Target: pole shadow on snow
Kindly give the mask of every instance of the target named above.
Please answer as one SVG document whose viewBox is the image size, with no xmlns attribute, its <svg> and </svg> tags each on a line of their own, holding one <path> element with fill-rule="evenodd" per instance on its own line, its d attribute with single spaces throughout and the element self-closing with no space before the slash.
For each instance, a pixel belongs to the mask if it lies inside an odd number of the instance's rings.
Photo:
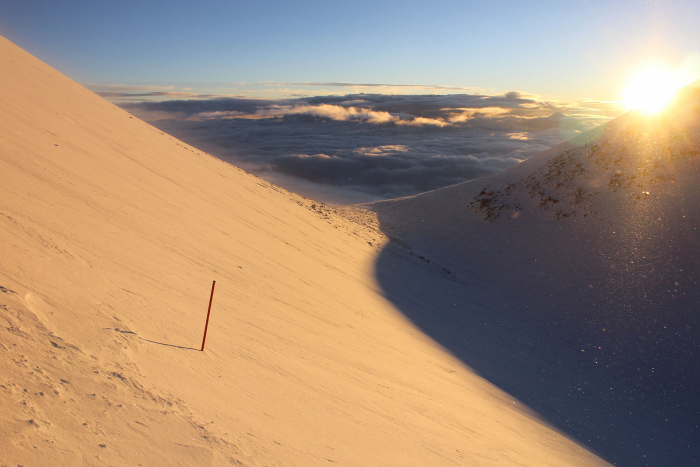
<svg viewBox="0 0 700 467">
<path fill-rule="evenodd" d="M 637 387 L 635 381 L 624 381 L 601 364 L 602 357 L 594 357 L 583 348 L 575 329 L 555 330 L 523 304 L 505 297 L 506 293 L 493 287 L 460 282 L 441 274 L 390 242 L 379 255 L 376 265 L 376 275 L 386 298 L 420 329 L 478 374 L 530 407 L 546 422 L 607 461 L 618 466 L 695 466 L 700 458 L 700 442 L 697 434 L 698 414 L 677 408 L 661 394 L 652 394 Z"/>
<path fill-rule="evenodd" d="M 139 337 L 141 340 L 152 343 L 160 345 L 172 347 L 181 349 L 188 350 L 200 351 L 200 349 L 192 348 L 193 347 L 180 346 L 172 344 L 164 343 L 151 340 Z"/>
<path fill-rule="evenodd" d="M 159 345 L 171 347 L 185 350 L 189 350 L 200 351 L 200 349 L 189 347 L 155 341 L 144 338 L 138 335 L 136 332 L 116 329 L 114 330 L 118 332 L 124 334 L 128 334 L 133 335 L 140 339 L 140 340 Z"/>
</svg>

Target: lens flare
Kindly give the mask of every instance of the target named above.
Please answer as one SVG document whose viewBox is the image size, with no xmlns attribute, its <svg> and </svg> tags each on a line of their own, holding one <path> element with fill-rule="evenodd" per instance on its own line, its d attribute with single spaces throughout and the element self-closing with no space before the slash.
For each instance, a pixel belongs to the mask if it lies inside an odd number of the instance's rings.
<svg viewBox="0 0 700 467">
<path fill-rule="evenodd" d="M 678 79 L 672 72 L 666 69 L 658 67 L 652 67 L 641 70 L 636 74 L 622 93 L 625 105 L 630 109 L 636 109 L 644 112 L 650 114 L 656 113 L 662 110 L 670 103 L 679 87 Z"/>
</svg>

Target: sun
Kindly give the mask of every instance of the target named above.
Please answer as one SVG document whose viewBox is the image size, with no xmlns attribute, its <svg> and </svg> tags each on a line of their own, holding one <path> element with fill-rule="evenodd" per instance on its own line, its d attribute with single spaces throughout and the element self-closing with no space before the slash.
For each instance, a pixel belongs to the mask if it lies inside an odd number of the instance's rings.
<svg viewBox="0 0 700 467">
<path fill-rule="evenodd" d="M 670 103 L 679 87 L 677 77 L 670 71 L 660 67 L 648 67 L 637 72 L 631 80 L 626 88 L 622 93 L 625 106 L 630 109 L 636 109 L 648 114 L 653 114 L 662 110 Z"/>
</svg>

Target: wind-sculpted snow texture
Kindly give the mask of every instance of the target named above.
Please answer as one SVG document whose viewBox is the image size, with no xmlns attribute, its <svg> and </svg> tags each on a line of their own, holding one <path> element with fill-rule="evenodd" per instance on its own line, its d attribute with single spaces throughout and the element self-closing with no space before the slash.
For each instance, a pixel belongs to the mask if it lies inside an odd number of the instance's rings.
<svg viewBox="0 0 700 467">
<path fill-rule="evenodd" d="M 472 346 L 482 337 L 453 323 L 443 328 L 425 313 L 415 310 L 399 297 L 392 297 L 418 325 L 478 371 L 537 410 L 542 415 L 618 465 L 694 465 L 700 458 L 700 375 L 700 285 L 700 92 L 697 85 L 682 90 L 672 108 L 655 117 L 633 112 L 499 174 L 411 197 L 363 205 L 378 213 L 382 230 L 422 251 L 474 285 L 471 293 L 490 289 L 494 301 L 502 300 L 504 311 L 494 315 L 504 329 L 523 329 L 523 335 L 515 334 L 513 357 L 522 349 L 521 366 L 485 360 Z M 468 322 L 479 321 L 466 310 L 451 309 L 449 320 Z M 558 369 L 543 364 L 554 354 Z M 378 268 L 380 278 L 389 266 L 380 261 Z M 546 348 L 548 357 L 529 350 Z"/>
</svg>

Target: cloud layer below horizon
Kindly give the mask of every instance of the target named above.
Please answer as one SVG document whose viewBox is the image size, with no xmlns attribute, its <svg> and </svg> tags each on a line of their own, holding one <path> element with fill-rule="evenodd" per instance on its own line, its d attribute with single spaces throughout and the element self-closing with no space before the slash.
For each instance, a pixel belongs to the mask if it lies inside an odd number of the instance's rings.
<svg viewBox="0 0 700 467">
<path fill-rule="evenodd" d="M 207 99 L 131 102 L 120 104 L 127 110 L 164 131 L 190 144 L 291 190 L 324 202 L 343 204 L 407 196 L 499 172 L 580 133 L 599 125 L 619 113 L 616 106 L 600 102 L 547 102 L 532 96 L 513 92 L 498 96 L 472 94 L 434 95 L 349 94 L 342 96 L 321 96 L 293 99 L 211 98 Z"/>
</svg>

